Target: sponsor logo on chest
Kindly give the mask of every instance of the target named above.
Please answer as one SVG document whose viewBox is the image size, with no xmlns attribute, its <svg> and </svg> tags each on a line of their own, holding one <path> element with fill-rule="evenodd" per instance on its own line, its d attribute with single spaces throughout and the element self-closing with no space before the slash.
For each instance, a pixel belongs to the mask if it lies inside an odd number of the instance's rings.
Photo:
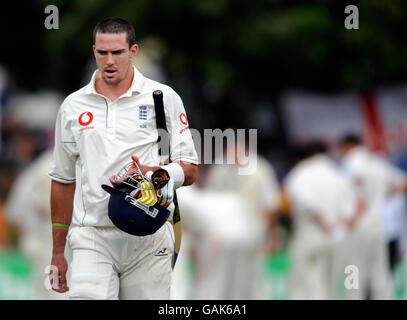
<svg viewBox="0 0 407 320">
<path fill-rule="evenodd" d="M 89 125 L 93 122 L 93 118 L 94 118 L 92 113 L 88 111 L 86 111 L 79 115 L 78 120 L 79 123 L 82 128 L 79 130 L 82 131 L 90 129 L 94 129 L 94 127 Z"/>
</svg>

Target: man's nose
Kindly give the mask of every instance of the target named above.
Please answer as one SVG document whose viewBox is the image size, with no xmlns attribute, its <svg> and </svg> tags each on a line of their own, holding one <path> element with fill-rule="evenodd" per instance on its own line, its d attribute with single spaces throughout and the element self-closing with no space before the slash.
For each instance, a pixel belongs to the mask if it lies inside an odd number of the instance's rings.
<svg viewBox="0 0 407 320">
<path fill-rule="evenodd" d="M 108 65 L 113 65 L 114 63 L 113 55 L 112 53 L 108 53 L 107 57 L 107 61 L 106 61 Z"/>
</svg>

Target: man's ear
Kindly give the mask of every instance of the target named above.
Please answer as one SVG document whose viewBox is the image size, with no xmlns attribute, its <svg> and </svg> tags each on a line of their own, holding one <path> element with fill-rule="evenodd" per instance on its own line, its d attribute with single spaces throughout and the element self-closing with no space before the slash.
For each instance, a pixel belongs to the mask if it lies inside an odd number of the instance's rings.
<svg viewBox="0 0 407 320">
<path fill-rule="evenodd" d="M 134 59 L 135 56 L 138 50 L 138 45 L 136 44 L 134 44 L 130 49 L 131 58 Z"/>
</svg>

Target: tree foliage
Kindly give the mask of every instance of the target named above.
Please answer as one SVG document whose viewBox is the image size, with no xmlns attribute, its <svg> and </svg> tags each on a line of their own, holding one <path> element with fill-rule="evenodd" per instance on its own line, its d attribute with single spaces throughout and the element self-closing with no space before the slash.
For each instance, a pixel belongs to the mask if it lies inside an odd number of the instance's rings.
<svg viewBox="0 0 407 320">
<path fill-rule="evenodd" d="M 45 87 L 55 88 L 68 93 L 80 87 L 86 65 L 92 57 L 92 31 L 95 24 L 104 17 L 116 15 L 124 17 L 134 24 L 138 39 L 153 36 L 161 39 L 167 49 L 163 62 L 171 83 L 179 79 L 187 79 L 193 89 L 198 100 L 209 105 L 224 105 L 226 109 L 245 108 L 259 101 L 267 100 L 288 88 L 294 87 L 320 91 L 361 90 L 388 83 L 404 81 L 407 75 L 406 34 L 407 20 L 405 16 L 407 4 L 404 0 L 363 0 L 352 2 L 359 7 L 359 30 L 347 30 L 344 26 L 346 1 L 223 0 L 147 0 L 127 1 L 91 0 L 53 1 L 58 6 L 60 15 L 60 30 L 45 30 L 43 22 L 45 18 L 44 9 L 49 1 L 38 0 L 20 5 L 11 3 L 9 10 L 3 10 L 2 23 L 6 49 L 1 51 L 0 62 L 6 65 L 19 86 L 33 90 Z M 217 91 L 216 99 L 209 100 L 203 90 L 209 87 Z"/>
</svg>

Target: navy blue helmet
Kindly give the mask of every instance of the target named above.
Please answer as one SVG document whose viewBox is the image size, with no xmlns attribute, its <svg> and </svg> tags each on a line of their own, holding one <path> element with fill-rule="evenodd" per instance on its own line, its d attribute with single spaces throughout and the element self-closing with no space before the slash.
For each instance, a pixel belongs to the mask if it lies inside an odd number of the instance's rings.
<svg viewBox="0 0 407 320">
<path fill-rule="evenodd" d="M 170 215 L 170 211 L 168 208 L 168 203 L 162 205 L 163 199 L 161 195 L 161 189 L 166 185 L 169 180 L 168 173 L 163 169 L 156 170 L 151 177 L 151 182 L 144 176 L 134 162 L 132 162 L 124 167 L 116 177 L 117 183 L 113 184 L 113 187 L 103 184 L 102 188 L 110 194 L 108 206 L 108 215 L 110 219 L 116 227 L 125 232 L 137 236 L 145 236 L 155 233 L 166 221 Z"/>
</svg>

